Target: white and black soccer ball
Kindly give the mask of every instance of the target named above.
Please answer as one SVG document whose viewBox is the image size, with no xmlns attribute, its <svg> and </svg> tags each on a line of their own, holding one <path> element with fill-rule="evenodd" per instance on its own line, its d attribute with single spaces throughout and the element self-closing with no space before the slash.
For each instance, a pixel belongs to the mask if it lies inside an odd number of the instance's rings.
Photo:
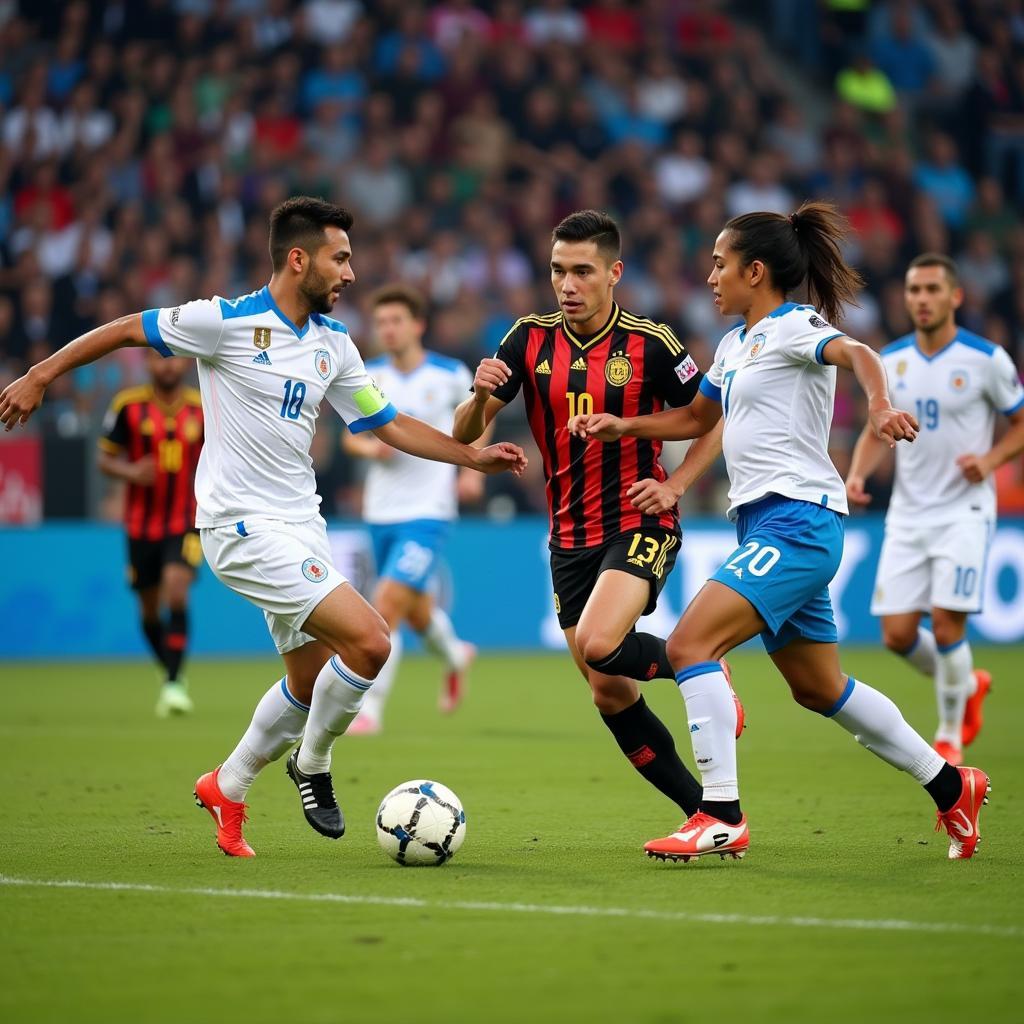
<svg viewBox="0 0 1024 1024">
<path fill-rule="evenodd" d="M 378 841 L 382 849 L 401 865 L 442 865 L 455 854 L 463 843 L 466 830 L 465 813 L 460 800 L 451 790 L 439 783 L 427 780 L 413 780 L 395 787 L 383 799 L 378 810 L 376 824 Z"/>
</svg>

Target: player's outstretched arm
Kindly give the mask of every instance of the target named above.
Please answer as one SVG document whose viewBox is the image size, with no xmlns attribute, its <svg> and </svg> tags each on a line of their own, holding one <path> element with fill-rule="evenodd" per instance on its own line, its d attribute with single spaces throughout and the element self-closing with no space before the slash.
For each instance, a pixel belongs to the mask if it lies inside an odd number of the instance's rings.
<svg viewBox="0 0 1024 1024">
<path fill-rule="evenodd" d="M 918 420 L 909 413 L 892 407 L 888 395 L 888 384 L 883 362 L 877 353 L 864 344 L 844 336 L 839 336 L 828 341 L 822 352 L 824 362 L 852 371 L 868 399 L 870 427 L 876 437 L 894 448 L 898 440 L 914 441 L 919 428 Z"/>
<path fill-rule="evenodd" d="M 472 395 L 455 409 L 452 435 L 456 440 L 468 444 L 480 439 L 490 423 L 505 403 L 493 396 L 495 389 L 506 383 L 510 377 L 510 369 L 503 360 L 495 358 L 483 358 L 474 377 Z"/>
<path fill-rule="evenodd" d="M 72 369 L 92 362 L 122 347 L 147 345 L 140 312 L 110 322 L 75 339 L 53 354 L 35 365 L 24 375 L 10 384 L 0 395 L 0 421 L 8 431 L 18 424 L 24 424 L 41 404 L 46 388 L 58 377 Z"/>
<path fill-rule="evenodd" d="M 573 416 L 568 423 L 569 432 L 581 438 L 613 442 L 625 436 L 654 440 L 685 440 L 700 437 L 712 430 L 721 417 L 721 405 L 699 392 L 689 405 L 643 416 L 622 418 L 606 413 Z"/>
<path fill-rule="evenodd" d="M 527 465 L 526 455 L 519 446 L 505 441 L 479 449 L 463 443 L 406 414 L 399 413 L 390 422 L 373 430 L 374 434 L 388 445 L 414 456 L 471 468 L 487 474 L 508 471 L 521 476 Z"/>
<path fill-rule="evenodd" d="M 989 474 L 1024 451 L 1024 408 L 1008 415 L 1010 427 L 999 441 L 985 455 L 966 454 L 959 456 L 956 461 L 964 477 L 971 483 L 979 483 L 986 479 Z"/>
<path fill-rule="evenodd" d="M 722 453 L 722 436 L 724 425 L 721 419 L 708 433 L 694 441 L 687 451 L 683 461 L 663 482 L 650 477 L 634 483 L 626 492 L 633 506 L 646 514 L 660 514 L 677 505 L 682 496 L 710 467 Z"/>
</svg>

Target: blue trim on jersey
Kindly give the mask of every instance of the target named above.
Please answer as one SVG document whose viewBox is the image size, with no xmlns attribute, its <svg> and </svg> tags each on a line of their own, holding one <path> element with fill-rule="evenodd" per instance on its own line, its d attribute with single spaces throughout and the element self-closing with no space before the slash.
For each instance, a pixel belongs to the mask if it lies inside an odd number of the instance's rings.
<svg viewBox="0 0 1024 1024">
<path fill-rule="evenodd" d="M 244 524 L 244 520 L 236 522 L 235 526 L 237 534 L 242 537 L 247 537 L 248 535 Z"/>
<path fill-rule="evenodd" d="M 173 353 L 163 340 L 160 332 L 158 320 L 159 309 L 150 309 L 144 311 L 141 316 L 144 331 L 147 343 L 164 357 L 172 357 Z"/>
<path fill-rule="evenodd" d="M 715 385 L 705 376 L 701 380 L 698 390 L 708 398 L 721 403 L 722 397 L 722 393 L 721 388 Z"/>
<path fill-rule="evenodd" d="M 391 421 L 397 416 L 398 412 L 394 405 L 389 402 L 386 406 L 371 416 L 354 421 L 348 424 L 348 428 L 351 433 L 355 434 L 380 427 Z"/>
<path fill-rule="evenodd" d="M 338 675 L 342 679 L 353 688 L 362 692 L 368 691 L 372 687 L 372 682 L 363 681 L 358 679 L 344 671 L 337 656 L 333 656 L 330 660 L 330 665 Z"/>
<path fill-rule="evenodd" d="M 265 298 L 268 308 L 276 314 L 280 320 L 290 328 L 300 340 L 305 336 L 309 328 L 309 319 L 307 319 L 306 324 L 300 329 L 280 310 L 269 290 L 269 286 L 264 286 L 260 293 Z"/>
<path fill-rule="evenodd" d="M 262 314 L 269 310 L 265 295 L 266 287 L 257 291 L 231 299 L 220 299 L 221 317 L 225 320 Z"/>
<path fill-rule="evenodd" d="M 349 332 L 347 327 L 344 323 L 333 318 L 313 311 L 309 317 L 319 326 L 325 327 L 328 329 L 335 332 L 348 334 Z"/>
<path fill-rule="evenodd" d="M 298 701 L 290 692 L 287 687 L 287 676 L 281 679 L 280 684 L 282 693 L 289 703 L 301 710 L 309 713 L 310 707 Z"/>
<path fill-rule="evenodd" d="M 914 334 L 910 334 L 902 337 L 882 348 L 880 354 L 884 356 L 899 351 L 915 346 L 916 340 Z"/>
<path fill-rule="evenodd" d="M 386 368 L 390 363 L 387 357 L 382 355 L 382 356 L 373 357 L 372 359 L 365 361 L 364 365 L 367 370 L 382 368 Z"/>
<path fill-rule="evenodd" d="M 998 346 L 984 338 L 961 328 L 958 332 L 954 340 L 958 341 L 966 347 L 982 352 L 991 357 L 996 353 Z"/>
<path fill-rule="evenodd" d="M 1009 408 L 1001 411 L 1003 415 L 1009 416 L 1024 407 L 1024 396 L 1016 404 Z"/>
<path fill-rule="evenodd" d="M 767 314 L 765 318 L 778 318 L 796 309 L 805 308 L 812 308 L 793 302 L 785 302 Z"/>
<path fill-rule="evenodd" d="M 966 637 L 964 637 L 948 645 L 937 645 L 937 653 L 944 655 L 950 653 L 966 642 Z"/>
<path fill-rule="evenodd" d="M 696 663 L 678 672 L 675 677 L 678 686 L 689 679 L 697 676 L 714 672 L 722 672 L 722 665 L 717 661 L 707 661 Z"/>
<path fill-rule="evenodd" d="M 839 337 L 844 337 L 843 332 L 838 332 L 830 336 L 821 340 L 816 347 L 815 354 L 815 358 L 816 362 L 822 365 L 827 365 L 823 357 L 825 346 L 832 340 Z"/>
<path fill-rule="evenodd" d="M 425 363 L 435 366 L 453 373 L 457 373 L 463 368 L 464 364 L 458 359 L 441 354 L 427 349 Z"/>
<path fill-rule="evenodd" d="M 829 710 L 821 713 L 823 717 L 830 718 L 834 717 L 842 708 L 848 700 L 853 691 L 856 681 L 853 676 L 848 676 L 848 680 L 843 692 L 839 698 Z"/>
</svg>

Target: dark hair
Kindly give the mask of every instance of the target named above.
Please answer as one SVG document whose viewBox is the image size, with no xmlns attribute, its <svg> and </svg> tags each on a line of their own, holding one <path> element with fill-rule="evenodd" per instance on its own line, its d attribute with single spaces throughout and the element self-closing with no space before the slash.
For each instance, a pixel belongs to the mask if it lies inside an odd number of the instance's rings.
<svg viewBox="0 0 1024 1024">
<path fill-rule="evenodd" d="M 332 225 L 348 232 L 354 221 L 351 213 L 341 206 L 316 197 L 298 196 L 284 201 L 272 211 L 270 219 L 269 246 L 274 271 L 281 269 L 285 264 L 288 252 L 298 246 L 311 254 L 323 244 L 325 228 Z"/>
<path fill-rule="evenodd" d="M 737 252 L 744 266 L 758 259 L 768 268 L 773 286 L 786 294 L 798 288 L 806 279 L 809 300 L 831 323 L 840 318 L 844 303 L 855 302 L 856 292 L 864 283 L 859 273 L 845 263 L 839 245 L 849 230 L 848 222 L 833 205 L 823 202 L 805 202 L 789 217 L 771 212 L 755 212 L 732 218 L 724 227 L 730 234 L 728 245 Z"/>
<path fill-rule="evenodd" d="M 422 321 L 426 319 L 427 305 L 425 298 L 419 291 L 412 287 L 399 283 L 384 285 L 372 294 L 370 302 L 373 309 L 386 304 L 403 304 L 415 320 Z"/>
<path fill-rule="evenodd" d="M 918 267 L 924 267 L 939 266 L 943 268 L 950 283 L 955 288 L 959 286 L 959 273 L 957 265 L 952 258 L 944 254 L 932 252 L 928 252 L 919 255 L 912 259 L 908 266 L 908 271 Z"/>
<path fill-rule="evenodd" d="M 617 223 L 607 214 L 600 211 L 588 209 L 574 212 L 563 219 L 552 231 L 552 241 L 580 242 L 593 241 L 600 252 L 608 258 L 610 264 L 621 258 L 621 237 Z"/>
</svg>

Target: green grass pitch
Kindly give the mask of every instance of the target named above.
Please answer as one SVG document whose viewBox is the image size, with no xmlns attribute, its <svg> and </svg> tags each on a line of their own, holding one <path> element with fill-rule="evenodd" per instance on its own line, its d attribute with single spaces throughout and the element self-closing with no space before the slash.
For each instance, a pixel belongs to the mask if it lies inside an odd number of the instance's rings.
<svg viewBox="0 0 1024 1024">
<path fill-rule="evenodd" d="M 259 856 L 250 862 L 224 858 L 214 846 L 211 820 L 191 802 L 194 778 L 227 754 L 277 669 L 275 661 L 195 663 L 189 672 L 198 709 L 192 719 L 162 722 L 153 718 L 154 671 L 145 664 L 4 665 L 0 755 L 0 1019 L 12 1022 L 409 1022 L 674 1022 L 709 1018 L 774 1021 L 1009 1021 L 1019 1012 L 1024 961 L 1021 727 L 1024 721 L 1020 647 L 975 651 L 996 678 L 984 729 L 969 757 L 993 776 L 993 797 L 982 818 L 982 851 L 970 862 L 948 862 L 929 799 L 913 782 L 868 754 L 838 727 L 798 708 L 763 654 L 734 657 L 735 683 L 746 705 L 749 726 L 740 744 L 740 776 L 753 842 L 746 860 L 667 865 L 643 857 L 641 843 L 678 825 L 679 813 L 639 779 L 613 746 L 566 656 L 490 656 L 479 660 L 465 707 L 447 719 L 434 711 L 440 673 L 438 663 L 413 657 L 401 669 L 384 736 L 343 740 L 334 751 L 335 782 L 350 830 L 334 843 L 308 830 L 282 763 L 269 767 L 252 790 L 248 835 Z M 459 856 L 441 869 L 401 869 L 380 852 L 372 829 L 377 802 L 392 785 L 416 777 L 434 777 L 455 789 L 467 808 L 468 834 Z M 926 736 L 935 724 L 931 684 L 879 649 L 847 651 L 845 668 L 889 692 Z M 692 763 L 682 704 L 672 684 L 661 680 L 645 689 Z"/>
</svg>

